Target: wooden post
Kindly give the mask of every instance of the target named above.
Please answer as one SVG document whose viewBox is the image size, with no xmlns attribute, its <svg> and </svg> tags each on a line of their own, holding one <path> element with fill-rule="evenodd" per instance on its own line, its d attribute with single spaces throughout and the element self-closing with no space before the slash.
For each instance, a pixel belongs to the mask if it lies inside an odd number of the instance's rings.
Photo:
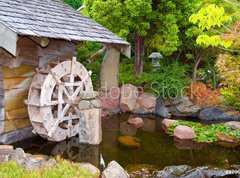
<svg viewBox="0 0 240 178">
<path fill-rule="evenodd" d="M 105 56 L 102 63 L 102 69 L 101 67 L 100 77 L 101 89 L 105 91 L 106 91 L 113 87 L 118 87 L 119 85 L 119 80 L 118 76 L 119 70 L 119 65 L 120 51 L 112 47 L 108 47 L 110 48 L 107 48 Z"/>
<path fill-rule="evenodd" d="M 4 112 L 5 114 L 4 105 L 5 104 L 4 97 L 4 93 L 3 78 L 3 71 L 2 66 L 3 60 L 2 55 L 3 57 L 3 51 L 1 51 L 2 49 L 0 48 L 0 133 L 1 135 L 4 131 L 4 122 L 2 122 L 6 119 L 5 118 Z"/>
</svg>

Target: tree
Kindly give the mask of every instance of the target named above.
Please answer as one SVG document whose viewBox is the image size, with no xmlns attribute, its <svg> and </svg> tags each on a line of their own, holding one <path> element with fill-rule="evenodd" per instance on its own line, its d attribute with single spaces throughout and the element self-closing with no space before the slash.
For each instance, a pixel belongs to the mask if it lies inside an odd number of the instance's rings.
<svg viewBox="0 0 240 178">
<path fill-rule="evenodd" d="M 84 2 L 91 17 L 97 21 L 105 26 L 113 32 L 125 39 L 129 38 L 134 39 L 135 59 L 135 76 L 142 72 L 143 61 L 144 53 L 144 38 L 147 34 L 147 30 L 149 30 L 150 26 L 149 20 L 148 18 L 152 11 L 151 0 L 127 0 L 123 1 L 119 0 L 110 0 L 106 1 L 102 0 L 86 0 Z"/>
<path fill-rule="evenodd" d="M 222 48 L 228 48 L 232 45 L 233 41 L 229 39 L 225 38 L 221 38 L 221 34 L 224 34 L 224 32 L 229 30 L 227 26 L 225 24 L 230 22 L 231 21 L 231 17 L 225 13 L 224 7 L 220 7 L 214 4 L 208 4 L 204 6 L 196 13 L 192 14 L 188 21 L 192 22 L 193 24 L 197 24 L 197 27 L 193 27 L 192 29 L 193 33 L 192 33 L 188 31 L 187 33 L 193 35 L 191 36 L 196 36 L 195 52 L 197 48 L 198 48 L 201 53 L 199 54 L 204 54 L 201 52 L 206 52 L 206 50 L 213 50 L 214 47 Z M 194 82 L 196 80 L 197 76 L 198 67 L 203 58 L 203 55 L 196 55 L 194 67 L 193 78 Z"/>
<path fill-rule="evenodd" d="M 133 43 L 135 55 L 135 75 L 143 71 L 143 58 L 150 52 L 154 50 L 160 51 L 165 55 L 170 56 L 180 48 L 178 47 L 184 46 L 183 49 L 190 44 L 185 42 L 188 40 L 184 32 L 191 24 L 187 20 L 191 14 L 197 11 L 198 3 L 200 0 L 160 0 L 110 0 L 106 1 L 102 0 L 85 0 L 84 2 L 91 17 L 108 28 L 115 33 Z"/>
<path fill-rule="evenodd" d="M 83 0 L 63 0 L 65 3 L 69 5 L 75 9 L 77 9 L 83 4 Z"/>
</svg>

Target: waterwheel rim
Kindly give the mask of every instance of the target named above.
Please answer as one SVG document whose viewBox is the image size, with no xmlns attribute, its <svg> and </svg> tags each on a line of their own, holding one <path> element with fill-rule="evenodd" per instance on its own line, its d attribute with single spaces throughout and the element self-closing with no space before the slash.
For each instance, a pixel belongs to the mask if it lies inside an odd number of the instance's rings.
<svg viewBox="0 0 240 178">
<path fill-rule="evenodd" d="M 52 65 L 47 64 L 41 69 L 37 73 L 33 80 L 32 84 L 29 91 L 28 104 L 29 117 L 32 124 L 36 132 L 43 137 L 53 141 L 61 141 L 74 136 L 78 133 L 79 127 L 79 114 L 77 106 L 80 100 L 80 95 L 82 91 L 86 91 L 93 92 L 93 88 L 91 78 L 90 79 L 91 71 L 89 73 L 84 66 L 80 63 L 76 61 L 76 57 L 71 60 L 56 63 Z M 39 85 L 38 79 L 43 75 L 42 80 Z M 33 101 L 35 97 L 37 101 Z M 47 73 L 44 75 L 41 73 Z M 39 95 L 35 94 L 38 92 Z"/>
</svg>

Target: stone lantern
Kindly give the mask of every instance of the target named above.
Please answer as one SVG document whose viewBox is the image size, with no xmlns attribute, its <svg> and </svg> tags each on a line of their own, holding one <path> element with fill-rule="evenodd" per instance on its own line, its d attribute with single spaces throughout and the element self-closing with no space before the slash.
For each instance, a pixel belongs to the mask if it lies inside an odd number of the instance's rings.
<svg viewBox="0 0 240 178">
<path fill-rule="evenodd" d="M 152 65 L 154 68 L 155 69 L 159 68 L 160 66 L 160 59 L 164 57 L 158 52 L 152 52 L 150 56 L 149 57 L 152 61 Z"/>
</svg>

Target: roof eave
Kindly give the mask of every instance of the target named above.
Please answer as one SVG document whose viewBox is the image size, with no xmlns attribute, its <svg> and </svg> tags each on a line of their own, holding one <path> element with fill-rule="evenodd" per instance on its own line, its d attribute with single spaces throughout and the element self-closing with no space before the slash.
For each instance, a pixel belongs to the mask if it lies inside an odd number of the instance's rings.
<svg viewBox="0 0 240 178">
<path fill-rule="evenodd" d="M 14 56 L 16 56 L 17 47 L 17 43 L 18 37 L 17 33 L 10 29 L 6 26 L 1 23 L 0 24 L 0 47 L 4 48 L 6 50 L 11 54 Z"/>
</svg>

